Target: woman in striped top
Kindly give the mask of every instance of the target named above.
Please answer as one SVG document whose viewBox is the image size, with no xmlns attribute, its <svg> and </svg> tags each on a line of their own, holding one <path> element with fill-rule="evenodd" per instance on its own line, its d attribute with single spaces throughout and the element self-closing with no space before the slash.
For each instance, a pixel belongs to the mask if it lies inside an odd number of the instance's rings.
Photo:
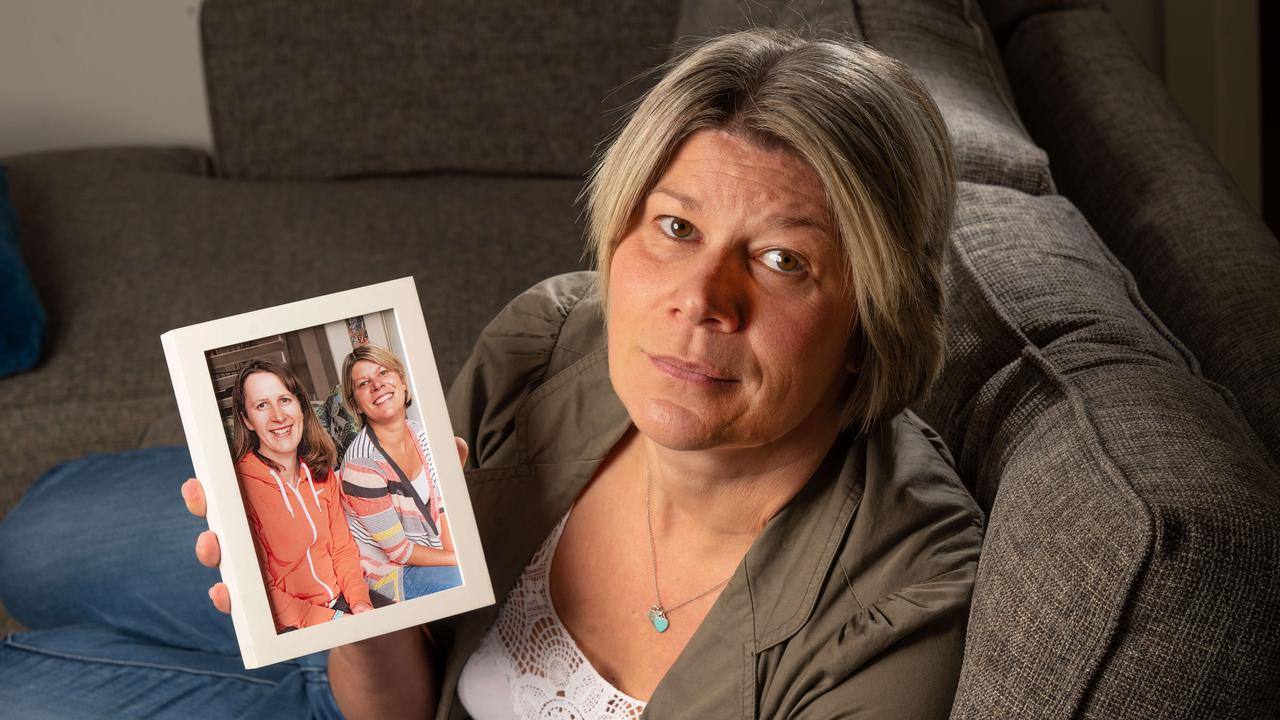
<svg viewBox="0 0 1280 720">
<path fill-rule="evenodd" d="M 341 470 L 344 504 L 351 532 L 360 548 L 362 569 L 376 605 L 383 605 L 461 585 L 436 469 L 423 427 L 405 417 L 412 400 L 402 364 L 390 350 L 372 345 L 363 345 L 350 352 L 343 364 L 343 399 L 362 429 L 345 453 Z"/>
</svg>

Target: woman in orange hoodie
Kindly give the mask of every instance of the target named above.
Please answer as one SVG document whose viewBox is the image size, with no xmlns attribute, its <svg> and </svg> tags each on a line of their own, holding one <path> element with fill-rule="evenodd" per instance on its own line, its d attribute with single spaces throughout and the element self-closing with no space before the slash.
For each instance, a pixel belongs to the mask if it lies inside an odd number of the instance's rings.
<svg viewBox="0 0 1280 720">
<path fill-rule="evenodd" d="M 233 394 L 234 426 L 232 445 L 237 474 L 267 587 L 276 630 L 281 632 L 326 622 L 347 613 L 359 613 L 373 609 L 359 562 L 359 551 L 350 534 L 333 476 L 337 449 L 319 422 L 298 379 L 287 367 L 269 361 L 253 360 L 239 371 Z"/>
</svg>

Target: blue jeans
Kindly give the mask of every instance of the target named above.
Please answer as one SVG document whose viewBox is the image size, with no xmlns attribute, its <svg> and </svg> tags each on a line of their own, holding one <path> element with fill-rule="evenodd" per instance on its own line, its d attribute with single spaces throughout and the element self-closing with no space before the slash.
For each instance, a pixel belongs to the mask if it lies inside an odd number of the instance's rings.
<svg viewBox="0 0 1280 720">
<path fill-rule="evenodd" d="M 122 717 L 173 718 L 340 718 L 329 687 L 325 652 L 251 671 L 242 667 L 230 618 L 213 609 L 206 593 L 219 574 L 196 563 L 193 541 L 206 524 L 185 512 L 179 487 L 193 472 L 186 448 L 166 448 L 96 456 L 60 466 L 36 482 L 0 524 L 0 597 L 9 613 L 32 630 L 10 635 L 0 645 L 0 715 L 17 718 Z"/>
<path fill-rule="evenodd" d="M 457 566 L 407 566 L 401 569 L 404 594 L 406 600 L 437 592 L 461 585 L 462 580 Z"/>
</svg>

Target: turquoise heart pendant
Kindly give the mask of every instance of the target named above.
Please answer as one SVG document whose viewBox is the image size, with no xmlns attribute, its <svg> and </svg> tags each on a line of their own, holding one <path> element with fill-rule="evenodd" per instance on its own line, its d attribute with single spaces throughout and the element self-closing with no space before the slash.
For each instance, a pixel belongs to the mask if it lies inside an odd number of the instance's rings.
<svg viewBox="0 0 1280 720">
<path fill-rule="evenodd" d="M 670 624 L 663 609 L 659 606 L 654 606 L 648 612 L 648 619 L 658 633 L 663 633 L 669 628 Z"/>
</svg>

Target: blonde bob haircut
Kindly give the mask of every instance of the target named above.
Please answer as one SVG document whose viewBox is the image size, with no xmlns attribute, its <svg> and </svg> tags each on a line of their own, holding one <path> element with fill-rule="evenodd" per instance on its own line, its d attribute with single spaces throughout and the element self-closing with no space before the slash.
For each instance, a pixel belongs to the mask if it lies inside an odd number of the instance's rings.
<svg viewBox="0 0 1280 720">
<path fill-rule="evenodd" d="M 830 217 L 846 262 L 845 281 L 852 287 L 857 319 L 850 331 L 857 375 L 845 390 L 843 426 L 858 423 L 863 431 L 924 397 L 941 368 L 944 352 L 942 266 L 955 203 L 956 169 L 949 137 L 939 110 L 919 80 L 904 65 L 855 40 L 810 39 L 797 32 L 755 29 L 717 37 L 675 58 L 660 81 L 644 96 L 593 169 L 585 189 L 588 239 L 602 298 L 607 301 L 609 268 L 614 247 L 638 219 L 639 210 L 683 141 L 698 130 L 718 128 L 769 148 L 789 151 L 810 164 L 824 186 Z"/>
<path fill-rule="evenodd" d="M 354 348 L 344 359 L 342 370 L 342 399 L 345 409 L 355 420 L 357 427 L 362 427 L 365 419 L 356 402 L 354 384 L 351 379 L 351 373 L 356 363 L 363 360 L 372 362 L 398 374 L 405 386 L 406 401 L 405 406 L 406 410 L 413 403 L 412 394 L 403 365 L 397 356 L 389 350 L 378 345 L 366 344 Z"/>
</svg>

